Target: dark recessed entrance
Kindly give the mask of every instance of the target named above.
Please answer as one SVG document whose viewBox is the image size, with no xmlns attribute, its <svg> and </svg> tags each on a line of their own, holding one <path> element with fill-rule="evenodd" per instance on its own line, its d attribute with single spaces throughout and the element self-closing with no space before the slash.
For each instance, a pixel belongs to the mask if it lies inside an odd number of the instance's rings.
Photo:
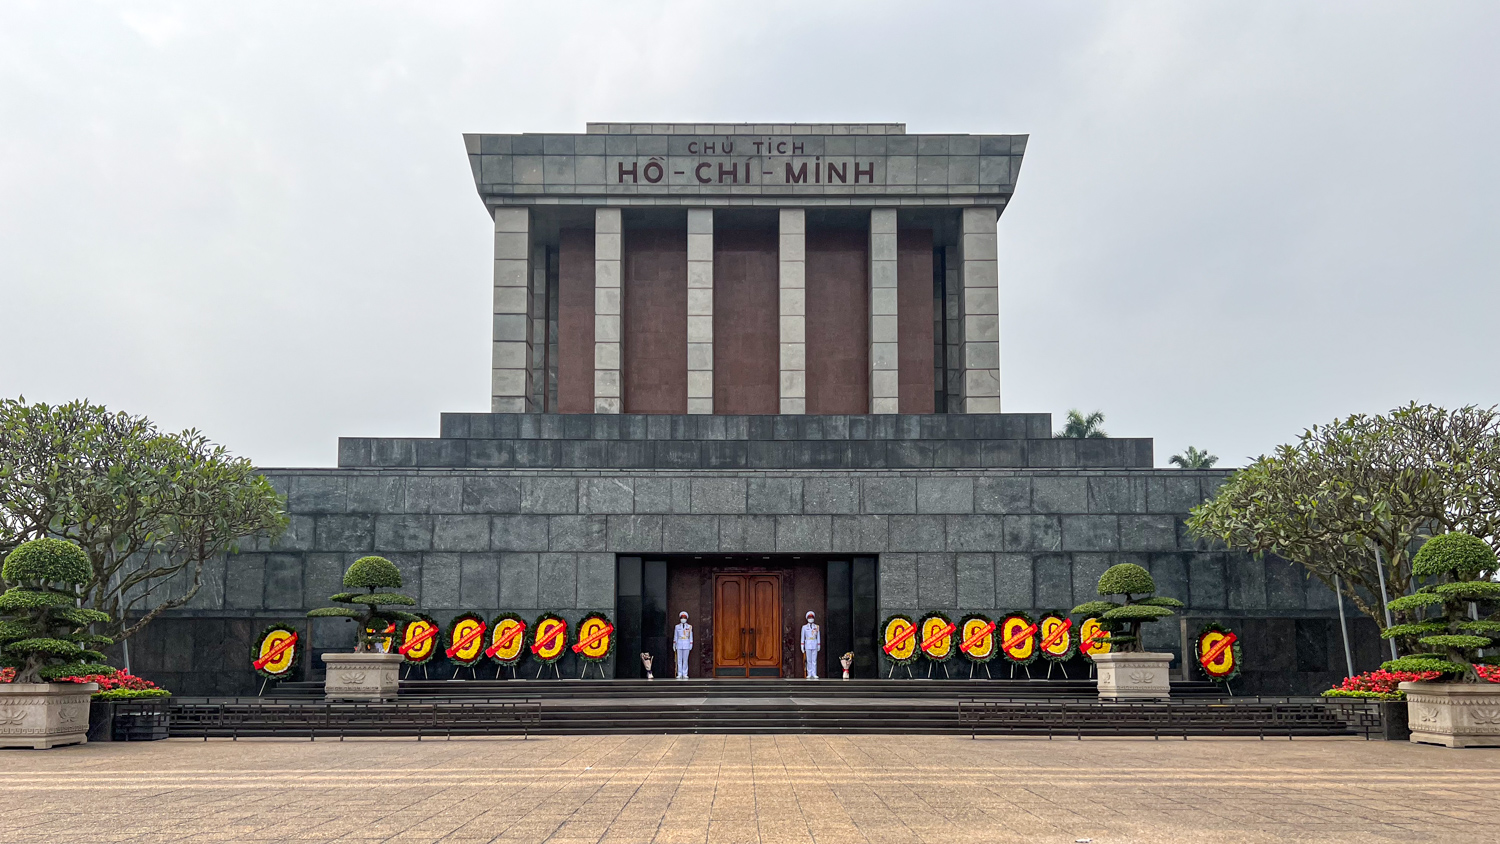
<svg viewBox="0 0 1500 844">
<path fill-rule="evenodd" d="M 616 626 L 619 632 L 616 677 L 644 678 L 640 654 L 651 653 L 656 677 L 671 679 L 675 657 L 671 650 L 671 633 L 681 611 L 689 612 L 696 644 L 689 662 L 690 678 L 791 678 L 805 676 L 805 666 L 800 647 L 800 631 L 808 611 L 816 612 L 825 644 L 819 655 L 819 676 L 830 677 L 838 670 L 838 656 L 851 651 L 856 654 L 852 676 L 875 677 L 873 646 L 877 611 L 876 558 L 832 555 L 747 554 L 619 556 L 617 562 Z"/>
</svg>

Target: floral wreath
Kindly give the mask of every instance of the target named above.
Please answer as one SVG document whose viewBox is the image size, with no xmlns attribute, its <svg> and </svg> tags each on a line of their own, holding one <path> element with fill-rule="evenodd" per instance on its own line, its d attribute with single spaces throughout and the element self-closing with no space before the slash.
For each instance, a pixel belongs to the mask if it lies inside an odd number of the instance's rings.
<svg viewBox="0 0 1500 844">
<path fill-rule="evenodd" d="M 1006 614 L 997 624 L 996 637 L 998 641 L 997 646 L 1006 660 L 1015 665 L 1028 665 L 1035 661 L 1040 650 L 1039 643 L 1039 626 L 1027 612 L 1017 610 Z M 1007 627 L 1011 621 L 1018 621 L 1023 622 L 1024 626 L 1036 627 L 1027 639 L 1031 644 L 1029 652 L 1025 657 L 1019 658 L 1014 656 L 1003 645 L 1014 632 L 1008 632 Z"/>
<path fill-rule="evenodd" d="M 397 650 L 408 665 L 420 665 L 428 663 L 435 657 L 439 647 L 439 638 L 442 632 L 442 626 L 430 615 L 418 613 L 415 620 L 406 622 L 400 626 Z M 406 647 L 412 630 L 419 624 L 426 625 L 434 632 L 424 642 L 414 645 L 402 653 L 401 648 Z M 413 657 L 412 654 L 423 650 L 425 645 L 426 656 Z"/>
<path fill-rule="evenodd" d="M 256 674 L 265 678 L 278 680 L 286 678 L 300 662 L 302 648 L 298 631 L 288 624 L 275 623 L 264 628 L 257 637 L 250 651 L 251 665 Z M 290 656 L 285 667 L 279 672 L 269 671 L 263 666 L 281 661 L 277 658 L 267 659 L 269 653 L 265 646 L 268 639 L 277 632 L 292 634 L 281 639 L 292 638 L 292 644 L 284 646 L 282 653 L 290 651 Z"/>
<path fill-rule="evenodd" d="M 445 654 L 452 664 L 464 667 L 472 667 L 480 661 L 484 655 L 486 626 L 483 617 L 474 612 L 466 612 L 455 617 L 449 624 L 445 640 L 448 644 Z M 456 647 L 460 641 L 457 636 L 459 628 L 466 620 L 478 625 L 479 634 L 462 649 Z M 464 657 L 461 653 L 472 648 L 472 656 Z"/>
<path fill-rule="evenodd" d="M 942 663 L 950 661 L 957 650 L 956 628 L 934 644 L 933 650 L 938 652 L 933 653 L 921 647 L 922 642 L 926 640 L 930 626 L 934 633 L 954 626 L 952 620 L 940 611 L 930 611 L 922 617 L 917 635 L 919 653 L 925 658 L 933 662 Z"/>
<path fill-rule="evenodd" d="M 1084 646 L 1084 633 L 1090 622 L 1093 622 L 1100 635 L 1095 639 L 1096 643 L 1104 645 L 1107 649 L 1101 653 L 1111 653 L 1113 649 L 1109 642 L 1108 637 L 1112 631 L 1108 628 L 1108 624 L 1096 615 L 1089 615 L 1080 623 L 1077 647 L 1078 654 L 1090 663 L 1094 663 L 1094 656 Z"/>
<path fill-rule="evenodd" d="M 568 633 L 566 620 L 557 614 L 550 612 L 543 612 L 537 619 L 529 635 L 529 650 L 533 657 L 544 664 L 554 664 L 568 651 Z M 537 649 L 541 628 L 549 621 L 562 623 L 562 632 L 549 642 L 548 648 L 556 646 L 556 653 L 550 656 L 546 656 Z"/>
<path fill-rule="evenodd" d="M 993 660 L 998 652 L 997 643 L 995 639 L 998 629 L 986 615 L 975 613 L 971 613 L 962 617 L 956 633 L 960 646 L 958 650 L 966 659 L 975 664 L 984 664 Z M 984 627 L 991 627 L 990 631 L 983 639 L 988 640 L 988 645 L 978 653 L 973 652 L 979 648 L 964 650 L 960 645 Z M 970 626 L 972 622 L 979 622 L 972 630 Z"/>
<path fill-rule="evenodd" d="M 487 657 L 503 666 L 513 666 L 521 662 L 525 655 L 527 639 L 526 634 L 527 626 L 523 618 L 514 612 L 503 612 L 495 617 L 491 623 L 489 643 L 484 652 Z M 502 626 L 507 622 L 513 622 L 519 625 L 521 631 L 515 634 L 515 655 L 510 657 L 500 656 L 501 650 L 499 646 Z M 511 643 L 507 642 L 504 650 L 510 650 Z"/>
<path fill-rule="evenodd" d="M 1238 638 L 1233 630 L 1216 622 L 1209 622 L 1202 627 L 1195 641 L 1195 659 L 1200 670 L 1213 682 L 1228 682 L 1240 675 L 1242 654 Z M 1203 645 L 1205 637 L 1215 633 L 1223 637 L 1234 637 L 1234 641 L 1228 646 L 1230 660 L 1229 671 L 1221 674 L 1215 674 L 1203 663 L 1205 653 Z"/>
<path fill-rule="evenodd" d="M 605 613 L 596 611 L 586 614 L 580 621 L 577 628 L 577 636 L 578 642 L 575 648 L 587 641 L 599 631 L 608 628 L 609 632 L 604 635 L 603 640 L 606 645 L 603 653 L 590 653 L 597 645 L 575 651 L 582 660 L 591 663 L 602 663 L 615 651 L 616 637 L 613 623 Z M 600 623 L 595 629 L 590 628 L 591 621 Z"/>
<path fill-rule="evenodd" d="M 1048 622 L 1055 619 L 1059 624 L 1053 627 L 1051 632 L 1055 632 L 1058 626 L 1071 625 L 1071 620 L 1065 612 L 1058 610 L 1044 613 L 1038 625 L 1037 644 L 1036 649 L 1042 658 L 1055 662 L 1065 662 L 1071 658 L 1077 649 L 1077 637 L 1071 626 L 1059 636 L 1066 641 L 1067 647 L 1060 653 L 1053 653 L 1042 645 L 1049 635 Z"/>
<path fill-rule="evenodd" d="M 897 613 L 888 616 L 881 625 L 879 643 L 887 659 L 892 663 L 898 665 L 908 665 L 915 662 L 919 655 L 919 643 L 920 630 L 914 620 L 908 615 Z M 905 622 L 914 632 L 894 648 L 886 649 L 892 640 L 890 633 L 892 625 L 898 621 Z M 895 655 L 906 649 L 909 642 L 911 651 L 904 657 Z"/>
</svg>

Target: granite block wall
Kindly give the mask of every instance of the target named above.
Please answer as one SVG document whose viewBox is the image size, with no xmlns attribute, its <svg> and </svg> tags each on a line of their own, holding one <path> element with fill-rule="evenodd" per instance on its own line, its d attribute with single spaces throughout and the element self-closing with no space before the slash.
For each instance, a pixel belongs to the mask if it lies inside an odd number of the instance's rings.
<svg viewBox="0 0 1500 844">
<path fill-rule="evenodd" d="M 683 553 L 842 554 L 877 557 L 879 612 L 1061 610 L 1093 597 L 1098 574 L 1116 562 L 1135 562 L 1151 570 L 1163 593 L 1186 601 L 1195 626 L 1208 618 L 1245 626 L 1248 670 L 1244 688 L 1287 691 L 1343 675 L 1333 595 L 1283 560 L 1256 560 L 1208 547 L 1189 538 L 1181 522 L 1187 510 L 1210 494 L 1228 473 L 1169 470 L 735 471 L 731 472 L 357 469 L 265 470 L 288 501 L 292 527 L 276 541 L 250 543 L 215 567 L 193 603 L 151 626 L 134 644 L 133 667 L 184 694 L 247 693 L 259 685 L 244 663 L 252 639 L 271 620 L 308 626 L 304 613 L 338 590 L 342 570 L 360 555 L 378 553 L 396 562 L 421 608 L 444 622 L 466 609 L 490 616 L 509 609 L 529 618 L 551 609 L 575 622 L 590 610 L 614 611 L 617 556 Z M 351 646 L 352 624 L 325 618 L 310 627 L 313 654 Z M 1175 651 L 1178 633 L 1174 620 L 1152 627 L 1148 642 Z"/>
</svg>

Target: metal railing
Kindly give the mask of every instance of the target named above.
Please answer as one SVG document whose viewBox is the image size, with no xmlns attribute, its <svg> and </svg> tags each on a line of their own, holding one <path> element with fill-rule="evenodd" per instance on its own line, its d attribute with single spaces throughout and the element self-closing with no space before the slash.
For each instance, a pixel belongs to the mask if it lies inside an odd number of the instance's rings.
<svg viewBox="0 0 1500 844">
<path fill-rule="evenodd" d="M 1273 697 L 1239 697 L 1227 699 L 1110 702 L 1072 698 L 999 700 L 989 699 L 960 700 L 957 717 L 975 739 L 980 731 L 1081 738 L 1085 735 L 1149 736 L 1187 739 L 1191 736 L 1288 737 L 1302 736 L 1361 735 L 1368 739 L 1381 733 L 1379 710 L 1361 709 L 1348 712 L 1320 698 Z"/>
<path fill-rule="evenodd" d="M 265 698 L 234 698 L 174 702 L 171 708 L 171 737 L 225 737 L 237 740 L 241 737 L 339 737 L 387 736 L 394 737 L 442 737 L 513 734 L 519 730 L 525 739 L 541 722 L 541 704 L 535 701 L 502 701 L 463 699 L 425 699 L 418 701 L 325 701 Z"/>
</svg>

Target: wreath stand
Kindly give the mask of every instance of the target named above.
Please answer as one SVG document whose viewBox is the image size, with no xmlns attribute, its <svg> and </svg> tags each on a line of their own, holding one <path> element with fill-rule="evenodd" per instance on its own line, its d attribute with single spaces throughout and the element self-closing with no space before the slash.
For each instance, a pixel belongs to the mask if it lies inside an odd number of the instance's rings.
<svg viewBox="0 0 1500 844">
<path fill-rule="evenodd" d="M 477 671 L 474 664 L 466 666 L 461 665 L 457 666 L 451 679 L 456 679 L 461 671 L 466 668 L 470 671 L 472 679 L 477 681 Z"/>
<path fill-rule="evenodd" d="M 536 677 L 536 679 L 541 679 L 540 678 L 547 667 L 553 668 L 555 679 L 561 679 L 560 672 L 556 660 L 551 662 L 543 662 L 539 667 Z"/>
<path fill-rule="evenodd" d="M 517 676 L 517 670 L 518 662 L 507 665 L 502 663 L 498 664 L 495 679 L 498 680 L 511 680 L 522 679 Z M 501 676 L 507 668 L 510 670 L 510 677 L 504 678 Z"/>
<path fill-rule="evenodd" d="M 915 679 L 911 671 L 910 663 L 899 663 L 892 661 L 890 671 L 887 679 L 892 679 L 895 671 L 898 666 L 904 667 L 906 670 L 908 679 Z"/>
<path fill-rule="evenodd" d="M 926 679 L 933 679 L 932 675 L 933 667 L 936 661 L 930 660 Z M 950 679 L 946 667 L 947 663 L 946 662 L 936 663 L 942 665 L 943 669 L 944 679 Z"/>
<path fill-rule="evenodd" d="M 1046 679 L 1050 680 L 1054 666 L 1058 667 L 1064 680 L 1068 679 L 1065 666 L 1063 663 L 1048 659 L 1048 670 Z"/>
<path fill-rule="evenodd" d="M 1026 679 L 1030 680 L 1032 678 L 1029 671 L 1029 664 L 1022 664 L 1021 666 L 1026 675 Z M 1018 664 L 1013 662 L 1010 665 L 1010 671 L 1009 675 L 1010 679 L 1015 679 L 1015 668 Z"/>
<path fill-rule="evenodd" d="M 587 679 L 588 670 L 590 666 L 594 667 L 598 674 L 601 680 L 606 679 L 602 667 L 602 661 L 582 660 L 583 664 L 579 680 Z"/>
<path fill-rule="evenodd" d="M 975 667 L 976 663 L 972 662 L 970 664 L 969 680 L 976 679 L 975 674 Z M 985 668 L 987 678 L 992 680 L 993 678 L 990 672 L 989 663 L 987 662 L 982 663 Z"/>
</svg>

